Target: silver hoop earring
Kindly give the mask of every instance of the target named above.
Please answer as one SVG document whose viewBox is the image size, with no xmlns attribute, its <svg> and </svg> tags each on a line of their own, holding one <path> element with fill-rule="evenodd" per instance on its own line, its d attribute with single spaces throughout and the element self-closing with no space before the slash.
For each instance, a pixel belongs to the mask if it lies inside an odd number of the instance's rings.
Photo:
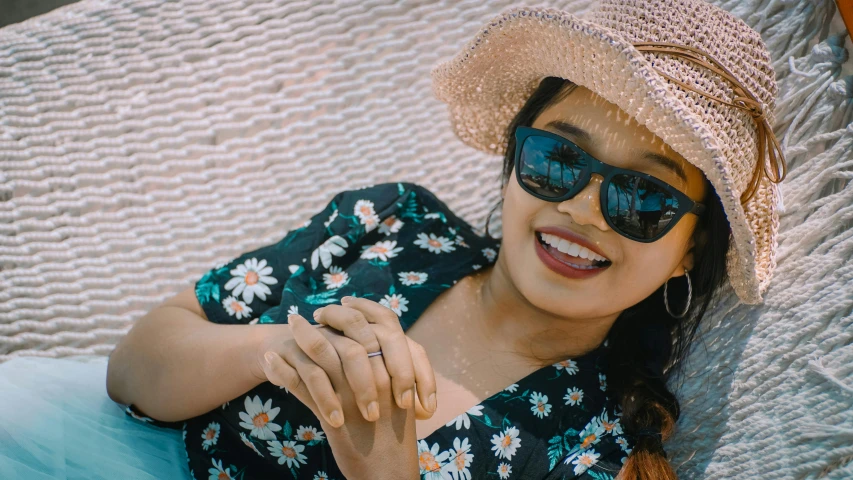
<svg viewBox="0 0 853 480">
<path fill-rule="evenodd" d="M 672 313 L 668 304 L 667 293 L 667 288 L 669 280 L 665 281 L 664 292 L 664 302 L 666 310 L 669 314 L 675 318 L 683 318 L 687 313 L 689 309 L 691 300 L 692 292 L 692 286 L 689 274 L 685 267 L 685 275 L 687 278 L 688 286 L 688 290 L 687 303 L 684 310 L 681 314 L 677 315 Z"/>
</svg>

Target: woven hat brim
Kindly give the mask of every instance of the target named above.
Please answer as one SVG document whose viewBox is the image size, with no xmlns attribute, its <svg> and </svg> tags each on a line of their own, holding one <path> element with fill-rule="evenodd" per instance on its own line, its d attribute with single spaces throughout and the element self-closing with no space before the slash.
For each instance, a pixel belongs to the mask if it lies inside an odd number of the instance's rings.
<svg viewBox="0 0 853 480">
<path fill-rule="evenodd" d="M 729 281 L 741 301 L 748 304 L 760 303 L 775 264 L 775 238 L 778 227 L 778 190 L 774 184 L 762 181 L 756 196 L 760 201 L 748 204 L 749 213 L 741 206 L 726 156 L 710 126 L 673 93 L 674 87 L 657 72 L 646 57 L 617 32 L 562 11 L 521 7 L 506 11 L 487 24 L 469 44 L 452 59 L 437 65 L 432 71 L 433 90 L 437 98 L 448 104 L 454 133 L 466 144 L 488 153 L 503 154 L 506 148 L 506 128 L 542 79 L 549 76 L 562 77 L 587 88 L 624 110 L 704 173 L 720 198 L 732 231 L 731 244 L 726 256 Z M 757 222 L 770 222 L 769 228 L 757 229 L 768 233 L 756 239 L 752 226 Z"/>
</svg>

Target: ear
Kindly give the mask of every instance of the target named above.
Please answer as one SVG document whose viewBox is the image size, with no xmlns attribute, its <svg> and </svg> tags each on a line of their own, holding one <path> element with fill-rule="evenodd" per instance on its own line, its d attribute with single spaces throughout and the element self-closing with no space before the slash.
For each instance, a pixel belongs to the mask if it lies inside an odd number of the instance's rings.
<svg viewBox="0 0 853 480">
<path fill-rule="evenodd" d="M 694 268 L 694 264 L 695 239 L 691 236 L 687 249 L 683 257 L 671 274 L 669 278 L 673 278 L 685 275 L 685 270 L 690 271 Z"/>
</svg>

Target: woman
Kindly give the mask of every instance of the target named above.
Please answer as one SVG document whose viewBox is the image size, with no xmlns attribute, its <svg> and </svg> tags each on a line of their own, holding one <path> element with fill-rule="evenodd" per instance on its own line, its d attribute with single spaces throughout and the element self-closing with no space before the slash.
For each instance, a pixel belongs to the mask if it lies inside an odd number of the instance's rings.
<svg viewBox="0 0 853 480">
<path fill-rule="evenodd" d="M 785 164 L 769 126 L 776 89 L 770 58 L 758 34 L 725 11 L 698 1 L 608 1 L 599 4 L 586 22 L 564 12 L 514 8 L 490 22 L 458 56 L 434 70 L 435 93 L 450 106 L 454 128 L 463 141 L 482 150 L 504 154 L 501 241 L 477 233 L 428 190 L 414 183 L 386 183 L 338 193 L 326 207 L 277 243 L 247 253 L 207 273 L 196 285 L 140 320 L 112 353 L 108 374 L 109 395 L 140 420 L 182 426 L 193 478 L 469 478 L 676 478 L 662 447 L 679 417 L 678 402 L 667 386 L 682 361 L 699 322 L 726 278 L 743 301 L 757 303 L 772 274 L 776 228 L 776 184 L 785 177 Z"/>
</svg>

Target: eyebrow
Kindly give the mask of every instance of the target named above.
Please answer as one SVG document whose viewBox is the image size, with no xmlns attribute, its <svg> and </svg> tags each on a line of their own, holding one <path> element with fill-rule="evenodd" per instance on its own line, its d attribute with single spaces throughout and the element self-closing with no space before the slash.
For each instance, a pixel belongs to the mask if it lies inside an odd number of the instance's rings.
<svg viewBox="0 0 853 480">
<path fill-rule="evenodd" d="M 662 155 L 646 150 L 631 149 L 631 151 L 639 153 L 641 158 L 649 160 L 663 167 L 673 171 L 677 175 L 685 182 L 687 182 L 687 177 L 682 165 L 678 162 L 666 156 Z M 576 137 L 583 140 L 594 146 L 598 144 L 587 131 L 573 124 L 564 121 L 556 120 L 548 123 L 545 128 L 552 128 L 562 134 Z"/>
</svg>

